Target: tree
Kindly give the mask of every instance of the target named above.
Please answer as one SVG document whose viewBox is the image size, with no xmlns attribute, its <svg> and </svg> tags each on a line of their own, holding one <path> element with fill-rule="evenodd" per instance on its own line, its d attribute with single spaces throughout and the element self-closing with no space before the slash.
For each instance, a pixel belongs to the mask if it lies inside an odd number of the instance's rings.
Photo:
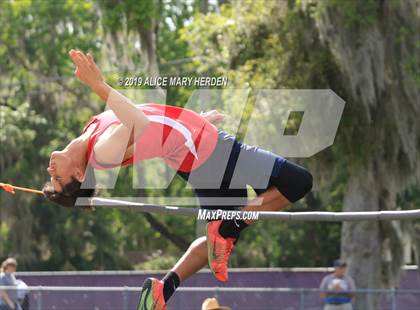
<svg viewBox="0 0 420 310">
<path fill-rule="evenodd" d="M 179 10 L 171 4 L 158 16 L 156 10 L 162 10 L 161 2 L 144 1 L 139 7 L 136 1 L 126 1 L 120 6 L 118 1 L 88 1 L 82 2 L 70 0 L 50 1 L 34 0 L 30 1 L 0 1 L 0 24 L 2 28 L 0 35 L 0 70 L 2 74 L 2 83 L 0 87 L 0 130 L 1 135 L 0 172 L 3 181 L 39 188 L 47 179 L 46 167 L 51 151 L 64 147 L 66 143 L 79 134 L 90 117 L 104 110 L 104 105 L 84 87 L 73 78 L 73 66 L 67 56 L 68 49 L 75 48 L 91 51 L 104 70 L 110 84 L 116 84 L 115 73 L 130 75 L 146 63 L 136 43 L 139 38 L 139 27 L 132 24 L 141 23 L 148 29 L 149 18 L 153 18 L 157 26 L 152 29 L 157 33 L 159 24 L 161 36 L 155 36 L 155 44 L 161 45 L 160 55 L 145 57 L 157 59 L 151 67 L 157 68 L 159 58 L 163 61 L 185 57 L 186 44 L 177 40 L 178 30 L 193 12 L 188 10 Z M 17 255 L 22 269 L 105 269 L 132 268 L 136 263 L 152 258 L 157 261 L 156 254 L 164 248 L 168 259 L 153 266 L 157 268 L 167 268 L 186 246 L 188 238 L 194 238 L 194 222 L 192 218 L 181 222 L 169 216 L 157 218 L 153 216 L 135 216 L 114 210 L 99 210 L 92 214 L 55 208 L 40 197 L 18 194 L 13 198 L 1 193 L 0 256 Z M 121 169 L 120 178 L 112 194 L 117 196 L 137 195 L 126 186 L 132 179 L 132 170 Z M 186 191 L 175 181 L 168 194 L 173 195 Z M 189 96 L 175 91 L 168 95 L 168 102 L 176 102 L 175 97 Z M 164 66 L 168 70 L 181 67 L 183 63 L 168 63 Z M 132 259 L 134 251 L 141 252 L 140 259 Z M 155 178 L 158 171 L 145 177 L 149 180 Z M 164 20 L 170 20 L 176 25 L 175 30 Z M 153 4 L 155 8 L 152 15 L 148 6 Z M 108 191 L 102 191 L 101 196 L 109 195 Z M 171 231 L 177 231 L 179 235 L 170 235 Z M 24 222 L 24 229 L 17 229 Z M 188 4 L 178 4 L 183 8 Z"/>
<path fill-rule="evenodd" d="M 416 15 L 416 1 L 393 2 L 375 1 L 332 1 L 285 1 L 269 2 L 233 1 L 222 6 L 220 15 L 210 14 L 196 18 L 193 24 L 185 30 L 184 35 L 193 56 L 200 57 L 201 62 L 196 64 L 200 71 L 211 69 L 214 73 L 228 76 L 234 87 L 269 88 L 331 88 L 347 102 L 343 118 L 335 144 L 309 161 L 315 174 L 318 192 L 325 203 L 331 202 L 331 192 L 341 191 L 343 211 L 361 211 L 394 210 L 397 206 L 397 194 L 418 180 L 420 168 L 416 164 L 420 155 L 419 137 L 420 131 L 418 119 L 420 111 L 419 100 L 419 47 L 415 39 L 418 34 L 419 19 Z M 342 254 L 349 262 L 349 270 L 360 288 L 394 287 L 399 279 L 399 272 L 402 262 L 400 235 L 396 226 L 391 223 L 365 222 L 343 223 L 342 230 Z M 377 300 L 374 296 L 359 296 L 357 300 L 360 309 L 375 309 Z M 386 260 L 384 253 L 391 254 L 391 260 Z M 339 168 L 332 170 L 331 161 Z"/>
<path fill-rule="evenodd" d="M 359 153 L 351 150 L 357 143 L 362 146 L 360 150 L 364 162 L 350 165 L 349 177 L 343 202 L 345 210 L 392 210 L 397 208 L 397 194 L 415 182 L 420 175 L 420 170 L 417 164 L 420 154 L 419 135 L 420 95 L 419 84 L 416 80 L 420 67 L 418 56 L 420 50 L 414 37 L 418 36 L 419 17 L 415 15 L 416 1 L 391 2 L 371 1 L 350 3 L 342 7 L 335 1 L 330 1 L 319 16 L 317 25 L 321 38 L 329 47 L 340 70 L 344 80 L 346 95 L 350 104 L 354 106 L 354 118 L 358 118 L 360 129 L 364 134 L 355 136 L 345 148 L 355 155 Z M 344 223 L 342 234 L 342 253 L 350 262 L 349 270 L 357 278 L 359 287 L 394 287 L 398 285 L 400 267 L 403 263 L 399 227 L 389 222 L 383 223 Z M 359 303 L 359 307 L 374 308 L 376 304 L 373 297 L 361 296 Z"/>
<path fill-rule="evenodd" d="M 45 170 L 50 151 L 62 146 L 62 142 L 74 137 L 75 128 L 79 129 L 89 116 L 87 107 L 94 108 L 83 89 L 70 87 L 68 81 L 60 75 L 71 75 L 72 66 L 67 60 L 66 51 L 75 46 L 95 50 L 96 26 L 97 20 L 93 13 L 93 7 L 88 3 L 35 1 L 1 1 L 0 6 L 0 22 L 2 29 L 0 37 L 0 70 L 2 74 L 1 96 L 3 104 L 0 109 L 1 132 L 0 175 L 7 181 L 31 187 L 38 187 L 48 178 Z M 40 223 L 46 214 L 45 202 L 36 197 L 17 195 L 14 199 L 1 195 L 2 209 L 9 211 L 2 219 L 3 225 L 11 228 L 8 230 L 10 245 L 1 255 L 17 254 L 23 268 L 49 259 L 45 246 L 50 235 L 43 230 Z M 61 215 L 66 214 L 66 210 L 58 210 L 49 218 L 52 224 Z M 65 235 L 66 231 L 63 229 L 56 232 L 54 236 Z M 79 114 L 70 113 L 78 107 Z M 59 244 L 55 244 L 55 249 L 60 249 Z M 64 261 L 69 257 L 62 257 Z"/>
</svg>

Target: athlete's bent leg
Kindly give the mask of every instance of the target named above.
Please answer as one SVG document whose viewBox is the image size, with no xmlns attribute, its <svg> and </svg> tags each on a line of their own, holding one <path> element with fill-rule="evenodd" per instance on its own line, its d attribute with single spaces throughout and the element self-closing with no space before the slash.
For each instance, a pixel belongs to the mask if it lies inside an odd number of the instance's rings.
<svg viewBox="0 0 420 310">
<path fill-rule="evenodd" d="M 208 261 L 206 237 L 200 237 L 193 242 L 183 256 L 182 256 L 171 270 L 173 272 L 179 277 L 179 281 L 182 282 L 198 271 L 205 267 Z M 273 187 L 255 199 L 262 198 L 262 204 L 258 206 L 251 205 L 244 207 L 244 210 L 248 208 L 250 212 L 256 206 L 260 212 L 261 210 L 268 211 L 274 211 L 287 205 L 288 201 Z M 169 298 L 165 298 L 166 302 Z"/>
<path fill-rule="evenodd" d="M 219 220 L 207 223 L 207 255 L 210 269 L 212 270 L 214 276 L 220 281 L 224 282 L 228 280 L 228 261 L 232 250 L 239 236 L 240 231 L 255 221 L 232 220 L 230 221 L 223 221 Z M 241 210 L 246 211 L 276 211 L 286 206 L 289 202 L 274 186 L 257 197 L 258 200 L 262 199 L 261 205 L 255 205 L 255 200 L 250 202 Z"/>
<path fill-rule="evenodd" d="M 193 242 L 185 253 L 171 270 L 178 275 L 180 282 L 182 282 L 198 271 L 205 267 L 208 261 L 208 255 L 206 241 L 206 237 L 200 237 Z M 262 201 L 261 205 L 255 205 L 255 201 L 252 201 L 241 210 L 245 211 L 277 211 L 283 209 L 289 204 L 289 200 L 282 195 L 277 189 L 277 188 L 273 186 L 254 199 Z M 253 223 L 255 221 L 245 221 L 249 224 Z"/>
<path fill-rule="evenodd" d="M 271 175 L 268 183 L 270 187 L 265 191 L 256 189 L 257 193 L 261 194 L 256 199 L 263 199 L 262 205 L 258 205 L 255 200 L 250 203 L 241 210 L 246 211 L 278 211 L 284 209 L 290 202 L 292 203 L 297 201 L 304 197 L 312 188 L 313 178 L 310 172 L 304 168 L 286 160 L 277 170 L 279 170 Z M 221 225 L 221 234 L 226 237 L 238 235 L 246 226 L 240 221 L 224 221 L 223 225 Z M 249 224 L 253 223 L 254 221 L 245 220 L 244 223 Z M 227 231 L 230 231 L 231 236 Z"/>
<path fill-rule="evenodd" d="M 305 196 L 312 188 L 313 182 L 313 178 L 311 174 L 308 170 L 303 167 L 293 163 L 289 161 L 286 161 L 279 167 L 279 171 L 271 176 L 269 182 L 270 185 L 274 185 L 290 202 L 295 202 L 299 200 Z"/>
<path fill-rule="evenodd" d="M 247 205 L 241 210 L 243 211 L 279 211 L 287 207 L 290 202 L 275 186 L 271 186 L 268 190 L 259 195 Z M 254 223 L 256 220 L 244 220 L 248 225 Z M 262 200 L 262 204 L 257 204 L 258 200 Z"/>
<path fill-rule="evenodd" d="M 245 206 L 241 211 L 278 211 L 286 207 L 290 202 L 294 202 L 300 199 L 310 191 L 312 187 L 312 175 L 304 168 L 287 161 L 284 161 L 276 173 L 271 175 L 269 182 L 270 187 L 265 191 L 261 193 L 256 199 L 262 199 L 262 205 L 256 205 L 255 200 Z M 230 255 L 235 243 L 239 237 L 240 232 L 255 221 L 249 220 L 236 220 L 210 222 L 207 226 L 207 244 L 209 265 L 215 277 L 224 283 L 228 278 L 227 268 Z"/>
</svg>

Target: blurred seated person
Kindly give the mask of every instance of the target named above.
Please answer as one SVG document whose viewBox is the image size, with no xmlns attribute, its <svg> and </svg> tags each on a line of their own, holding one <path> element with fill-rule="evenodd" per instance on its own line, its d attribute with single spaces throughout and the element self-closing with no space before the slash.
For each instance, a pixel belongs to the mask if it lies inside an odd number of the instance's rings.
<svg viewBox="0 0 420 310">
<path fill-rule="evenodd" d="M 0 279 L 0 286 L 9 286 L 14 287 L 17 289 L 7 290 L 0 290 L 0 310 L 22 310 L 22 309 L 18 301 L 17 281 L 16 280 L 15 275 L 17 267 L 17 261 L 13 258 L 9 257 L 4 261 L 1 266 Z"/>
<path fill-rule="evenodd" d="M 355 296 L 354 292 L 356 289 L 353 279 L 348 275 L 346 275 L 346 269 L 347 265 L 345 261 L 339 259 L 334 262 L 334 268 L 335 268 L 333 273 L 325 276 L 322 281 L 320 287 L 321 292 L 319 297 L 323 298 L 325 303 L 324 310 L 353 310 L 353 301 Z"/>
<path fill-rule="evenodd" d="M 17 279 L 16 281 L 18 290 L 17 293 L 17 295 L 18 301 L 22 309 L 23 310 L 29 310 L 29 292 L 28 287 L 26 283 L 20 279 Z"/>
</svg>

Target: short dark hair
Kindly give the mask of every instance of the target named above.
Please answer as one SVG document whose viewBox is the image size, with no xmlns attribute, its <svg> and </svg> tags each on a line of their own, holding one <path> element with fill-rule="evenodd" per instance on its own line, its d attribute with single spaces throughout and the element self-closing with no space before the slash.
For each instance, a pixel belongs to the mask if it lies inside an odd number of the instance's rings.
<svg viewBox="0 0 420 310">
<path fill-rule="evenodd" d="M 347 265 L 346 261 L 340 259 L 336 259 L 333 264 L 335 268 L 336 267 L 346 267 Z"/>
<path fill-rule="evenodd" d="M 75 207 L 76 200 L 80 197 L 83 198 L 88 198 L 92 197 L 96 194 L 95 185 L 95 179 L 94 172 L 92 168 L 88 166 L 86 169 L 86 175 L 84 184 L 88 188 L 81 188 L 82 183 L 74 178 L 68 184 L 64 185 L 61 192 L 55 191 L 53 186 L 51 182 L 47 182 L 44 186 L 42 190 L 46 198 L 52 202 L 62 207 L 71 208 Z M 81 206 L 76 206 L 84 210 L 93 211 L 94 207 L 90 205 L 85 205 Z"/>
</svg>

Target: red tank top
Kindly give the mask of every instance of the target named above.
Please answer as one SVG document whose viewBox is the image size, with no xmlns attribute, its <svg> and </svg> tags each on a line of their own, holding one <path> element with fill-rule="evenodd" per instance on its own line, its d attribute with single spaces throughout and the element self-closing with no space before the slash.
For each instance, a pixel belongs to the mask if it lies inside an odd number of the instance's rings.
<svg viewBox="0 0 420 310">
<path fill-rule="evenodd" d="M 201 166 L 210 156 L 214 150 L 217 142 L 217 128 L 200 115 L 190 110 L 173 106 L 156 104 L 144 104 L 136 106 L 146 114 L 150 122 L 135 143 L 135 149 L 132 157 L 126 160 L 119 165 L 102 165 L 95 161 L 93 154 L 94 145 L 102 133 L 112 124 L 121 124 L 111 109 L 92 117 L 89 122 L 85 127 L 83 133 L 91 126 L 95 126 L 91 133 L 88 143 L 88 147 L 87 158 L 90 164 L 96 169 L 109 169 L 134 163 L 140 160 L 144 160 L 159 157 L 163 159 L 173 169 L 185 172 L 189 172 Z"/>
</svg>

